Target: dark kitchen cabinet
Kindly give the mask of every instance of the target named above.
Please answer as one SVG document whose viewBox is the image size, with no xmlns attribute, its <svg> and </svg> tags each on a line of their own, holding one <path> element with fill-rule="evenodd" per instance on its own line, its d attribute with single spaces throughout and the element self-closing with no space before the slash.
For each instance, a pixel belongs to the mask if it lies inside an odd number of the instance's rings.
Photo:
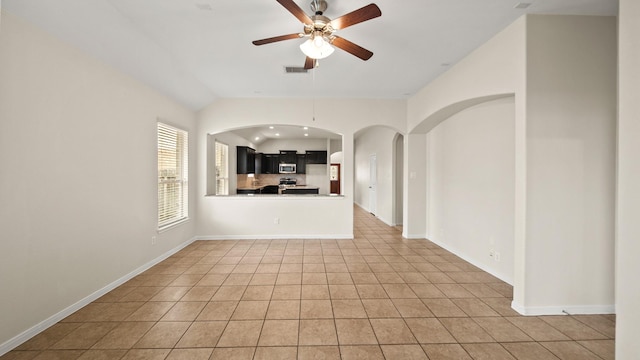
<svg viewBox="0 0 640 360">
<path fill-rule="evenodd" d="M 237 189 L 237 194 L 260 194 L 260 189 Z"/>
<path fill-rule="evenodd" d="M 306 164 L 327 164 L 327 151 L 313 151 L 307 150 L 305 156 L 306 154 Z"/>
<path fill-rule="evenodd" d="M 279 160 L 280 154 L 262 154 L 261 161 L 262 159 L 261 170 L 261 174 L 279 174 Z"/>
<path fill-rule="evenodd" d="M 280 163 L 289 164 L 295 164 L 297 161 L 297 151 L 293 150 L 280 150 L 279 154 L 280 158 L 279 161 Z"/>
<path fill-rule="evenodd" d="M 319 194 L 319 188 L 299 188 L 293 187 L 291 188 L 283 189 L 281 194 L 290 195 L 298 195 Z"/>
<path fill-rule="evenodd" d="M 250 174 L 255 173 L 255 165 L 256 154 L 255 150 L 249 147 L 243 146 L 237 146 L 237 174 Z"/>
<path fill-rule="evenodd" d="M 296 174 L 306 174 L 306 155 L 304 154 L 297 154 L 296 167 Z"/>
<path fill-rule="evenodd" d="M 263 174 L 265 173 L 264 166 L 265 163 L 264 158 L 264 154 L 262 153 L 256 153 L 255 156 L 255 174 Z"/>
<path fill-rule="evenodd" d="M 278 194 L 279 192 L 279 186 L 277 185 L 268 185 L 264 187 L 263 187 L 260 192 L 262 194 Z"/>
</svg>

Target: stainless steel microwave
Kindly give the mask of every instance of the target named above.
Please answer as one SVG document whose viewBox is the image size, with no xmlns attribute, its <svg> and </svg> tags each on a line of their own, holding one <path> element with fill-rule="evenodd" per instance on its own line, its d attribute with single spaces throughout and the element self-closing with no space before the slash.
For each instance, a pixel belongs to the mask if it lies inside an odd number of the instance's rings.
<svg viewBox="0 0 640 360">
<path fill-rule="evenodd" d="M 283 163 L 279 164 L 279 173 L 284 174 L 296 173 L 296 164 L 281 164 Z"/>
</svg>

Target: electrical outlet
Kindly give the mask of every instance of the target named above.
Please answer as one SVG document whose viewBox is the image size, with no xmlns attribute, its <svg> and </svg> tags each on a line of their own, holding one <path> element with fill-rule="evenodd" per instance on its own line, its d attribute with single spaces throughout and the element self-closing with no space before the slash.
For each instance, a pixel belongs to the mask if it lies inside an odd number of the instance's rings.
<svg viewBox="0 0 640 360">
<path fill-rule="evenodd" d="M 495 261 L 499 262 L 500 260 L 500 254 L 499 252 L 495 252 Z"/>
<path fill-rule="evenodd" d="M 157 237 L 156 236 L 152 236 L 151 239 L 151 243 L 152 245 L 156 245 L 157 241 Z"/>
<path fill-rule="evenodd" d="M 495 259 L 495 252 L 492 248 L 489 252 L 489 256 Z"/>
<path fill-rule="evenodd" d="M 280 219 L 276 217 L 275 219 L 274 217 L 274 224 L 279 224 L 280 223 Z"/>
</svg>

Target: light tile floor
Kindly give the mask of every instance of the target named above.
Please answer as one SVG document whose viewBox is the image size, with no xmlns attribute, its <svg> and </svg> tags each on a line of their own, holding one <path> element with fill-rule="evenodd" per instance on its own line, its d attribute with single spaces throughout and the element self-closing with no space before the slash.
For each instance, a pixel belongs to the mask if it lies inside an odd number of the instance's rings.
<svg viewBox="0 0 640 360">
<path fill-rule="evenodd" d="M 522 317 L 511 309 L 512 287 L 430 242 L 423 240 L 403 240 L 398 229 L 387 226 L 355 206 L 355 240 L 300 240 L 198 241 L 58 323 L 6 355 L 2 359 L 286 359 L 536 359 L 614 359 L 615 315 Z"/>
</svg>

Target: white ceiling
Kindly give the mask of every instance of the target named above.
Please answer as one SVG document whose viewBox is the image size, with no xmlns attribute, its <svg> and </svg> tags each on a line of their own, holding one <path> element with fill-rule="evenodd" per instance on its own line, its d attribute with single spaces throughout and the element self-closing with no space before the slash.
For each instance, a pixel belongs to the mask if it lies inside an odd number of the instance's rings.
<svg viewBox="0 0 640 360">
<path fill-rule="evenodd" d="M 231 132 L 241 137 L 254 144 L 259 144 L 267 140 L 272 139 L 290 140 L 293 139 L 327 139 L 338 140 L 342 138 L 341 135 L 318 128 L 298 126 L 280 125 L 275 125 L 271 126 L 258 126 L 233 130 Z"/>
<path fill-rule="evenodd" d="M 534 13 L 617 15 L 618 0 L 520 0 L 532 3 L 528 9 L 515 9 L 518 0 L 374 0 L 381 10 L 383 16 L 336 32 L 341 36 L 372 51 L 375 56 L 365 62 L 339 49 L 334 54 L 320 62 L 320 67 L 308 74 L 284 74 L 283 66 L 302 66 L 305 58 L 297 46 L 304 40 L 299 39 L 258 46 L 251 44 L 253 40 L 303 31 L 301 23 L 275 0 L 2 0 L 2 9 L 24 18 L 78 48 L 155 88 L 194 110 L 200 109 L 218 98 L 275 97 L 400 98 L 407 98 L 523 14 Z M 329 7 L 324 14 L 332 19 L 368 4 L 371 0 L 327 0 Z M 309 0 L 295 0 L 299 6 L 310 13 Z"/>
</svg>

